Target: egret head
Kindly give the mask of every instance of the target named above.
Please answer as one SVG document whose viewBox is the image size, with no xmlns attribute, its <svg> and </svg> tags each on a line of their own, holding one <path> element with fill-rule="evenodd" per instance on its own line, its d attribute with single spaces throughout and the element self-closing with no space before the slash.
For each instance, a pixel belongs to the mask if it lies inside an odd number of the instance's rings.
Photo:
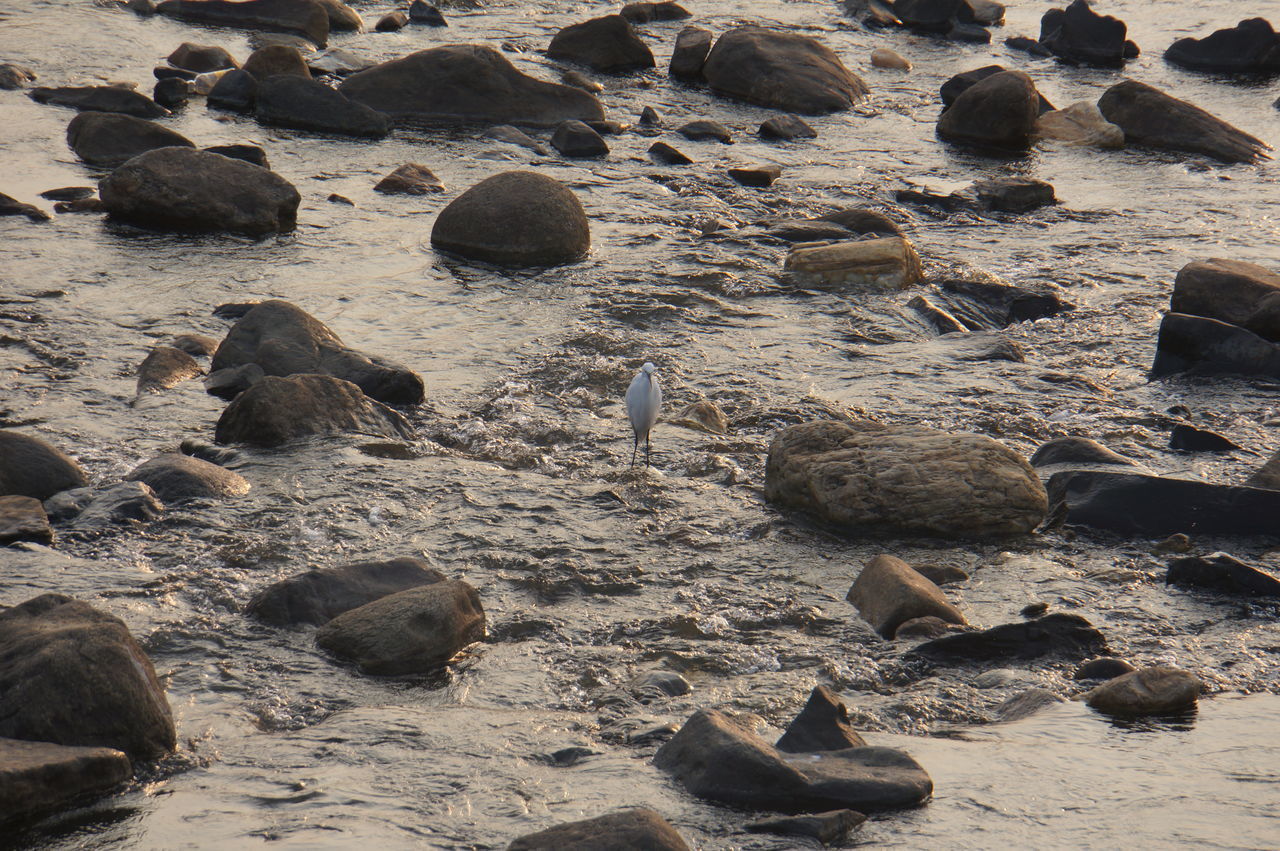
<svg viewBox="0 0 1280 851">
<path fill-rule="evenodd" d="M 642 372 L 648 375 L 652 375 L 656 370 L 656 368 L 654 364 L 650 362 L 646 362 L 642 368 Z"/>
</svg>

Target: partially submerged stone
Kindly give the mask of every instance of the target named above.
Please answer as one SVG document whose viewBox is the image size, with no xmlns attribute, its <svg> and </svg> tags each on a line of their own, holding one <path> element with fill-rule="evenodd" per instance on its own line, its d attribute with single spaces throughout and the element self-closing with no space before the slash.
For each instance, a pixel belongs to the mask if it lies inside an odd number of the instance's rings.
<svg viewBox="0 0 1280 851">
<path fill-rule="evenodd" d="M 1255 162 L 1265 157 L 1271 146 L 1191 104 L 1173 97 L 1150 86 L 1133 80 L 1124 80 L 1107 89 L 1098 102 L 1099 109 L 1105 118 L 1122 129 L 1127 143 L 1162 149 L 1205 155 L 1227 163 Z"/>
<path fill-rule="evenodd" d="M 153 122 L 127 115 L 99 112 L 81 112 L 67 126 L 67 142 L 72 151 L 85 162 L 94 165 L 115 167 L 151 150 L 177 146 L 194 147 L 193 143 L 182 135 Z"/>
<path fill-rule="evenodd" d="M 85 87 L 35 87 L 27 95 L 37 102 L 69 107 L 77 110 L 130 115 L 142 119 L 158 118 L 170 115 L 169 111 L 137 91 L 113 86 L 89 86 Z"/>
<path fill-rule="evenodd" d="M 86 486 L 87 478 L 77 462 L 43 439 L 13 430 L 0 430 L 0 495 L 19 495 L 44 500 L 61 491 Z"/>
<path fill-rule="evenodd" d="M 44 544 L 51 544 L 53 540 L 53 532 L 49 520 L 40 500 L 28 496 L 9 495 L 0 497 L 0 546 L 26 541 Z"/>
<path fill-rule="evenodd" d="M 754 26 L 744 26 L 728 31 L 719 38 L 707 57 L 702 73 L 714 92 L 760 106 L 806 115 L 823 114 L 846 109 L 866 96 L 868 91 L 863 81 L 850 72 L 831 49 L 810 37 Z"/>
<path fill-rule="evenodd" d="M 949 602 L 939 588 L 900 559 L 886 554 L 879 554 L 865 566 L 848 592 L 847 599 L 856 606 L 860 614 L 882 637 L 892 638 L 903 623 L 916 618 L 932 616 L 953 624 L 965 625 L 966 621 L 961 611 Z"/>
<path fill-rule="evenodd" d="M 557 825 L 539 832 L 517 838 L 509 844 L 506 851 L 632 851 L 689 851 L 689 847 L 675 829 L 655 811 L 644 808 L 636 808 L 608 814 L 594 818 Z"/>
<path fill-rule="evenodd" d="M 351 100 L 338 91 L 310 78 L 287 74 L 279 74 L 260 80 L 256 95 L 254 116 L 257 120 L 264 124 L 316 132 L 376 139 L 384 138 L 390 131 L 390 124 L 386 115 L 362 103 Z"/>
<path fill-rule="evenodd" d="M 849 724 L 847 708 L 830 689 L 824 686 L 816 686 L 801 711 L 774 745 L 780 751 L 790 753 L 800 753 L 842 749 L 866 746 L 866 742 Z"/>
<path fill-rule="evenodd" d="M 1244 328 L 1271 342 L 1280 341 L 1280 273 L 1253 263 L 1222 258 L 1213 258 L 1189 262 L 1180 269 L 1175 279 L 1170 305 L 1171 312 L 1212 318 Z"/>
<path fill-rule="evenodd" d="M 326 45 L 330 27 L 330 19 L 325 7 L 319 0 L 196 0 L 165 0 L 156 6 L 156 13 L 189 22 L 258 30 L 293 33 L 303 36 L 322 48 Z"/>
<path fill-rule="evenodd" d="M 747 823 L 743 829 L 750 833 L 766 833 L 784 836 L 802 837 L 815 840 L 824 845 L 842 844 L 850 833 L 861 825 L 867 818 L 864 814 L 850 809 L 840 809 L 826 812 L 795 816 L 760 819 Z"/>
<path fill-rule="evenodd" d="M 442 182 L 427 166 L 415 163 L 407 163 L 398 167 L 379 181 L 374 187 L 374 191 L 385 194 L 422 195 L 444 192 L 445 188 Z"/>
<path fill-rule="evenodd" d="M 855 290 L 889 291 L 904 289 L 923 280 L 923 273 L 919 257 L 910 242 L 902 237 L 884 237 L 809 246 L 799 245 L 788 254 L 784 266 L 802 286 L 840 286 Z"/>
<path fill-rule="evenodd" d="M 1185 37 L 1174 42 L 1163 54 L 1166 61 L 1184 68 L 1201 71 L 1224 73 L 1274 73 L 1280 70 L 1280 33 L 1276 32 L 1268 21 L 1262 18 L 1252 18 L 1239 22 L 1235 27 L 1220 29 L 1203 38 Z"/>
<path fill-rule="evenodd" d="M 714 35 L 709 29 L 693 26 L 688 26 L 681 30 L 676 39 L 669 67 L 669 75 L 676 79 L 691 82 L 700 81 L 705 63 L 712 46 Z"/>
<path fill-rule="evenodd" d="M 1166 584 L 1187 587 L 1205 588 L 1247 598 L 1280 598 L 1280 579 L 1257 567 L 1245 563 L 1223 552 L 1217 552 L 1208 556 L 1177 559 L 1170 563 L 1166 575 Z"/>
<path fill-rule="evenodd" d="M 1080 101 L 1064 108 L 1043 113 L 1037 118 L 1033 130 L 1035 141 L 1056 141 L 1075 146 L 1083 146 L 1112 149 L 1124 147 L 1125 133 L 1120 127 L 1106 120 L 1094 102 Z"/>
<path fill-rule="evenodd" d="M 272 584 L 256 594 L 246 606 L 246 612 L 259 621 L 276 626 L 321 625 L 346 612 L 386 596 L 423 585 L 444 581 L 446 577 L 421 557 L 401 557 L 387 560 L 361 562 L 333 568 L 310 570 Z"/>
<path fill-rule="evenodd" d="M 628 20 L 620 15 L 608 15 L 565 27 L 554 36 L 547 50 L 548 57 L 582 64 L 602 73 L 621 73 L 655 67 L 653 53 L 636 34 Z"/>
<path fill-rule="evenodd" d="M 982 631 L 964 632 L 936 638 L 915 647 L 914 653 L 936 662 L 959 664 L 978 662 L 1021 660 L 1052 656 L 1082 659 L 1108 650 L 1105 637 L 1082 616 L 1065 613 L 1054 613 L 1029 621 L 1003 624 Z"/>
<path fill-rule="evenodd" d="M 1261 375 L 1280 379 L 1280 345 L 1240 326 L 1205 317 L 1169 312 L 1161 320 L 1151 372 L 1152 378 L 1188 371 L 1203 375 L 1220 374 Z"/>
<path fill-rule="evenodd" d="M 225 499 L 246 495 L 250 489 L 249 482 L 233 471 L 201 459 L 178 453 L 167 453 L 153 458 L 133 469 L 126 477 L 126 481 L 139 481 L 145 483 L 164 501 L 168 503 L 192 499 Z"/>
<path fill-rule="evenodd" d="M 1090 707 L 1109 714 L 1125 716 L 1158 715 L 1181 711 L 1194 706 L 1203 687 L 1201 680 L 1189 672 L 1166 666 L 1151 666 L 1128 673 L 1104 683 L 1080 696 Z"/>
<path fill-rule="evenodd" d="M 1019 71 L 1001 71 L 983 79 L 964 90 L 942 114 L 937 123 L 937 134 L 946 141 L 986 148 L 1024 150 L 1029 148 L 1039 112 L 1039 94 L 1029 76 Z"/>
<path fill-rule="evenodd" d="M 168 346 L 155 346 L 138 367 L 136 393 L 140 394 L 168 389 L 185 380 L 200 376 L 204 371 L 191 355 L 180 349 Z"/>
<path fill-rule="evenodd" d="M 302 374 L 285 377 L 266 376 L 238 395 L 219 417 L 214 438 L 219 444 L 242 443 L 270 448 L 311 436 L 353 433 L 373 435 L 379 437 L 407 439 L 412 437 L 412 428 L 402 415 L 365 395 L 359 385 L 327 375 Z"/>
<path fill-rule="evenodd" d="M 107 793 L 125 782 L 132 774 L 132 765 L 127 755 L 113 748 L 68 746 L 39 741 L 0 738 L 0 825 L 13 820 L 27 820 L 79 803 L 89 797 Z"/>
</svg>

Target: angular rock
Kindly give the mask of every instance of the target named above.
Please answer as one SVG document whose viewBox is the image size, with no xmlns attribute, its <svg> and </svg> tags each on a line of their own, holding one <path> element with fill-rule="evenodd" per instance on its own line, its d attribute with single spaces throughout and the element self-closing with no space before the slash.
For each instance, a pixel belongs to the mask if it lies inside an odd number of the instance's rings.
<svg viewBox="0 0 1280 851">
<path fill-rule="evenodd" d="M 106 793 L 128 780 L 132 773 L 132 766 L 128 757 L 119 750 L 97 747 L 77 747 L 7 738 L 0 738 L 0 825 L 14 819 L 25 821 L 77 804 L 89 797 Z"/>
<path fill-rule="evenodd" d="M 883 291 L 904 289 L 921 281 L 923 276 L 920 260 L 910 242 L 902 237 L 883 237 L 796 248 L 789 253 L 783 267 L 805 286 L 838 286 L 855 290 Z"/>
<path fill-rule="evenodd" d="M 39 87 L 31 89 L 27 95 L 38 103 L 65 106 L 81 111 L 122 114 L 144 119 L 168 116 L 171 112 L 144 95 L 134 90 L 111 86 L 93 86 L 89 87 L 63 87 L 55 88 Z"/>
<path fill-rule="evenodd" d="M 73 489 L 56 494 L 44 502 L 44 509 L 55 522 L 72 521 L 73 531 L 89 534 L 115 533 L 115 526 L 147 522 L 161 517 L 165 508 L 148 485 L 138 482 L 118 483 L 99 491 L 86 487 Z"/>
<path fill-rule="evenodd" d="M 609 148 L 599 133 L 583 122 L 575 120 L 568 120 L 558 125 L 551 139 L 552 146 L 564 156 L 578 158 L 603 156 L 609 154 Z"/>
<path fill-rule="evenodd" d="M 728 169 L 729 176 L 738 183 L 748 187 L 761 188 L 767 188 L 780 178 L 782 171 L 780 167 L 775 165 L 760 165 L 756 166 L 732 168 Z"/>
<path fill-rule="evenodd" d="M 507 851 L 633 851 L 689 851 L 689 847 L 676 830 L 657 813 L 649 809 L 637 808 L 617 812 L 594 818 L 557 825 L 542 831 L 517 838 L 507 846 Z"/>
<path fill-rule="evenodd" d="M 82 112 L 69 123 L 67 130 L 68 145 L 79 158 L 92 165 L 117 167 L 144 153 L 155 149 L 178 146 L 193 147 L 192 142 L 174 131 L 149 121 L 131 116 L 105 112 Z"/>
<path fill-rule="evenodd" d="M 237 67 L 238 63 L 225 49 L 219 46 L 199 45 L 189 42 L 184 42 L 167 57 L 167 61 L 176 68 L 184 69 L 198 74 Z"/>
<path fill-rule="evenodd" d="M 109 214 L 135 223 L 164 230 L 193 231 L 226 231 L 256 236 L 292 230 L 296 224 L 296 211 L 301 198 L 295 188 L 281 176 L 249 163 L 185 147 L 167 147 L 141 154 L 115 170 L 99 184 L 99 194 Z"/>
<path fill-rule="evenodd" d="M 540 81 L 521 73 L 495 49 L 473 45 L 450 45 L 421 51 L 349 76 L 338 90 L 351 99 L 394 117 L 431 122 L 474 122 L 550 126 L 569 119 L 589 121 L 603 119 L 603 107 L 592 95 L 572 87 Z"/>
<path fill-rule="evenodd" d="M 1082 64 L 1103 67 L 1121 67 L 1126 59 L 1126 42 L 1127 28 L 1123 21 L 1110 16 L 1103 16 L 1093 12 L 1086 0 L 1074 0 L 1066 9 L 1051 9 L 1042 16 L 1039 43 L 1059 58 L 1071 64 Z"/>
<path fill-rule="evenodd" d="M 677 36 L 669 67 L 669 75 L 676 79 L 690 82 L 701 81 L 703 77 L 703 68 L 712 46 L 713 34 L 710 30 L 694 26 L 686 26 Z"/>
<path fill-rule="evenodd" d="M 23 215 L 33 221 L 49 221 L 51 217 L 41 209 L 31 204 L 27 204 L 0 192 L 0 216 Z"/>
<path fill-rule="evenodd" d="M 1067 464 L 1080 465 L 1114 465 L 1135 466 L 1133 461 L 1118 454 L 1098 442 L 1088 438 L 1072 436 L 1066 436 L 1052 439 L 1041 445 L 1031 457 L 1030 464 L 1036 468 Z"/>
<path fill-rule="evenodd" d="M 602 73 L 621 73 L 655 67 L 652 52 L 636 34 L 628 20 L 620 15 L 607 15 L 563 28 L 553 38 L 547 50 L 549 58 L 579 63 Z"/>
<path fill-rule="evenodd" d="M 758 129 L 758 134 L 761 138 L 788 141 L 816 138 L 818 134 L 807 122 L 795 115 L 785 115 L 771 118 L 764 121 Z"/>
<path fill-rule="evenodd" d="M 314 569 L 270 585 L 255 595 L 246 606 L 246 613 L 264 623 L 282 627 L 306 624 L 319 626 L 346 612 L 387 596 L 416 587 L 445 581 L 446 577 L 423 559 L 416 557 L 401 557 L 388 560 L 363 562 L 327 569 Z"/>
<path fill-rule="evenodd" d="M 443 15 L 437 7 L 421 0 L 415 0 L 409 7 L 409 18 L 412 23 L 434 26 L 448 26 L 447 22 Z"/>
<path fill-rule="evenodd" d="M 42 439 L 11 430 L 0 430 L 0 496 L 14 495 L 31 497 L 38 500 L 44 500 L 61 491 L 86 486 L 86 475 L 75 461 Z"/>
<path fill-rule="evenodd" d="M 484 638 L 485 616 L 478 594 L 469 584 L 460 580 L 444 580 L 391 594 L 339 615 L 321 627 L 316 636 L 317 645 L 336 656 L 355 663 L 364 673 L 390 676 L 430 672 L 444 665 L 465 647 Z"/>
<path fill-rule="evenodd" d="M 1100 657 L 1081 663 L 1072 674 L 1074 680 L 1083 680 L 1094 679 L 1109 680 L 1137 669 L 1125 660 L 1113 657 Z"/>
<path fill-rule="evenodd" d="M 396 10 L 383 16 L 376 22 L 375 31 L 382 32 L 393 32 L 398 31 L 408 25 L 409 21 L 409 17 L 405 12 Z"/>
<path fill-rule="evenodd" d="M 293 33 L 303 36 L 322 48 L 326 45 L 330 27 L 330 19 L 324 5 L 316 0 L 226 0 L 165 0 L 156 6 L 156 13 L 188 22 L 266 31 Z"/>
<path fill-rule="evenodd" d="M 1098 102 L 1098 107 L 1105 118 L 1122 129 L 1127 143 L 1162 149 L 1205 155 L 1227 163 L 1253 162 L 1266 157 L 1269 145 L 1189 103 L 1173 97 L 1145 84 L 1132 80 L 1124 80 L 1106 90 Z"/>
<path fill-rule="evenodd" d="M 580 203 L 572 191 L 554 179 L 534 172 L 514 171 L 497 174 L 472 187 L 449 204 L 437 217 L 431 236 L 433 246 L 468 258 L 502 265 L 525 266 L 557 265 L 580 259 L 590 248 L 589 223 Z"/>
<path fill-rule="evenodd" d="M 912 63 L 893 50 L 886 48 L 877 48 L 870 53 L 870 61 L 872 66 L 878 68 L 892 70 L 911 71 Z"/>
<path fill-rule="evenodd" d="M 1219 374 L 1261 375 L 1280 379 L 1280 346 L 1242 327 L 1213 319 L 1170 312 L 1161 321 L 1151 373 L 1154 378 L 1189 371 L 1202 375 Z"/>
<path fill-rule="evenodd" d="M 256 78 L 248 72 L 234 68 L 223 75 L 209 92 L 206 99 L 209 106 L 244 113 L 252 111 L 256 100 L 258 85 Z"/>
<path fill-rule="evenodd" d="M 668 165 L 687 165 L 693 162 L 688 156 L 664 142 L 655 142 L 647 151 L 650 157 L 660 163 Z"/>
<path fill-rule="evenodd" d="M 254 51 L 245 62 L 242 70 L 252 75 L 261 84 L 276 75 L 296 76 L 308 79 L 312 77 L 307 61 L 296 46 L 284 44 L 267 44 Z"/>
<path fill-rule="evenodd" d="M 190 354 L 179 349 L 167 346 L 157 346 L 152 349 L 139 367 L 136 391 L 139 395 L 171 388 L 182 381 L 200 376 L 204 371 Z"/>
<path fill-rule="evenodd" d="M 1031 321 L 1073 310 L 1073 305 L 1063 300 L 1054 289 L 1023 287 L 984 281 L 972 281 L 949 279 L 937 283 L 948 310 L 967 330 L 997 330 L 1019 322 Z"/>
<path fill-rule="evenodd" d="M 174 749 L 176 736 L 169 705 L 149 659 L 122 621 L 85 603 L 60 594 L 45 594 L 0 612 L 0 725 L 0 736 L 70 745 L 116 748 L 134 759 L 152 759 Z"/>
<path fill-rule="evenodd" d="M 835 694 L 824 686 L 816 686 L 804 707 L 775 744 L 777 750 L 789 753 L 799 753 L 836 750 L 854 747 L 865 747 L 867 742 L 849 726 L 847 709 Z"/>
<path fill-rule="evenodd" d="M 349 99 L 339 92 L 315 80 L 298 76 L 277 74 L 259 82 L 256 96 L 255 117 L 260 123 L 323 133 L 330 133 L 377 139 L 385 137 L 391 131 L 387 116 L 361 103 Z"/>
<path fill-rule="evenodd" d="M 744 830 L 750 833 L 766 833 L 778 835 L 804 837 L 815 840 L 824 845 L 842 844 L 851 832 L 865 822 L 867 817 L 863 814 L 851 809 L 843 809 L 808 815 L 763 819 L 750 822 L 743 826 Z"/>
<path fill-rule="evenodd" d="M 937 133 L 943 139 L 956 143 L 1012 150 L 1026 150 L 1029 146 L 1039 112 L 1039 94 L 1030 78 L 1020 71 L 1001 71 L 983 79 L 961 92 L 938 120 Z"/>
<path fill-rule="evenodd" d="M 845 67 L 833 51 L 813 38 L 752 26 L 743 26 L 731 30 L 720 37 L 708 55 L 702 71 L 713 92 L 760 106 L 806 115 L 823 114 L 846 109 L 869 94 L 865 84 Z"/>
<path fill-rule="evenodd" d="M 648 127 L 656 127 L 662 125 L 662 119 L 658 112 L 649 106 L 645 106 L 641 112 L 638 121 L 640 125 Z"/>
<path fill-rule="evenodd" d="M 243 443 L 266 447 L 274 447 L 309 436 L 348 433 L 368 434 L 380 437 L 409 439 L 413 436 L 411 426 L 399 413 L 367 397 L 356 384 L 326 375 L 302 374 L 286 377 L 266 376 L 238 395 L 224 411 L 218 421 L 214 439 L 220 444 Z"/>
<path fill-rule="evenodd" d="M 905 562 L 893 556 L 882 554 L 872 559 L 860 573 L 845 598 L 858 609 L 860 615 L 883 637 L 892 638 L 900 625 L 912 619 L 929 616 L 936 617 L 946 622 L 962 625 L 967 623 L 962 613 L 950 603 L 936 585 L 914 570 Z"/>
<path fill-rule="evenodd" d="M 236 159 L 256 165 L 264 169 L 270 168 L 265 152 L 260 146 L 245 144 L 233 144 L 229 145 L 212 146 L 202 149 L 207 152 L 221 155 L 232 159 Z M 212 354 L 211 351 L 204 354 Z"/>
<path fill-rule="evenodd" d="M 48 518 L 40 500 L 29 496 L 9 495 L 0 497 L 0 546 L 25 541 L 47 544 L 51 544 L 53 540 L 53 532 Z"/>
<path fill-rule="evenodd" d="M 710 140 L 728 144 L 732 141 L 731 133 L 727 127 L 719 122 L 701 119 L 688 122 L 676 130 L 687 139 L 698 141 Z"/>
<path fill-rule="evenodd" d="M 976 181 L 971 185 L 970 190 L 984 209 L 1012 213 L 1021 213 L 1057 203 L 1053 186 L 1044 181 L 1023 177 L 1000 177 Z"/>
<path fill-rule="evenodd" d="M 168 453 L 149 460 L 135 468 L 125 477 L 126 481 L 139 481 L 145 483 L 165 502 L 176 502 L 192 499 L 224 499 L 248 494 L 250 483 L 237 473 L 207 461 L 177 453 Z"/>
<path fill-rule="evenodd" d="M 440 180 L 426 166 L 414 163 L 407 163 L 398 167 L 386 176 L 374 186 L 374 191 L 385 194 L 422 195 L 443 192 L 445 188 Z"/>
<path fill-rule="evenodd" d="M 1107 121 L 1095 103 L 1080 101 L 1062 109 L 1041 113 L 1034 126 L 1033 135 L 1036 141 L 1058 141 L 1075 146 L 1085 146 L 1109 149 L 1123 147 L 1125 139 L 1124 132 L 1120 127 Z"/>
<path fill-rule="evenodd" d="M 345 77 L 357 72 L 373 67 L 376 63 L 341 48 L 330 48 L 319 53 L 310 55 L 307 59 L 308 66 L 313 76 L 322 75 L 329 75 L 337 77 Z"/>
<path fill-rule="evenodd" d="M 1199 452 L 1210 451 L 1217 452 L 1238 450 L 1243 448 L 1228 439 L 1214 432 L 1200 429 L 1184 424 L 1176 424 L 1172 430 L 1170 439 L 1169 448 L 1175 450 L 1191 452 Z"/>
<path fill-rule="evenodd" d="M 1277 452 L 1247 479 L 1244 484 L 1250 487 L 1274 490 L 1280 490 L 1280 452 Z"/>
<path fill-rule="evenodd" d="M 633 24 L 641 24 L 656 21 L 668 21 L 685 19 L 691 17 L 690 13 L 677 3 L 670 0 L 662 2 L 635 2 L 624 5 L 619 14 Z"/>
<path fill-rule="evenodd" d="M 1165 60 L 1180 67 L 1201 71 L 1224 73 L 1272 73 L 1280 71 L 1280 36 L 1264 18 L 1252 18 L 1239 22 L 1235 27 L 1220 29 L 1201 39 L 1187 37 L 1174 42 L 1164 53 Z"/>
<path fill-rule="evenodd" d="M 1199 678 L 1189 672 L 1166 666 L 1153 666 L 1140 669 L 1113 679 L 1085 693 L 1081 697 L 1090 707 L 1109 714 L 1125 716 L 1155 715 L 1172 713 L 1187 709 L 1195 705 L 1203 685 Z"/>
<path fill-rule="evenodd" d="M 1219 552 L 1203 557 L 1190 557 L 1175 560 L 1169 564 L 1165 582 L 1170 585 L 1205 588 L 1219 591 L 1229 594 L 1254 598 L 1280 598 L 1280 580 L 1265 571 L 1240 561 L 1225 553 Z"/>
<path fill-rule="evenodd" d="M 937 638 L 917 646 L 912 652 L 936 662 L 953 663 L 1023 660 L 1051 656 L 1082 659 L 1108 650 L 1105 637 L 1084 618 L 1074 614 L 1054 613 L 1029 621 L 1004 624 L 982 631 L 960 633 Z"/>
<path fill-rule="evenodd" d="M 1238 260 L 1214 258 L 1185 264 L 1176 276 L 1170 306 L 1171 312 L 1212 318 L 1244 328 L 1271 342 L 1280 342 L 1280 274 L 1258 265 Z"/>
</svg>

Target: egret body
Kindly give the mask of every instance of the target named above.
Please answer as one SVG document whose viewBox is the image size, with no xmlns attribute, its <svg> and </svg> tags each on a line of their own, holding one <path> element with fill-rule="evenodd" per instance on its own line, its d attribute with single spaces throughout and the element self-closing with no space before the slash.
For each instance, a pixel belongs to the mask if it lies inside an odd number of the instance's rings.
<svg viewBox="0 0 1280 851">
<path fill-rule="evenodd" d="M 646 450 L 645 462 L 648 467 L 650 460 L 650 432 L 657 421 L 662 401 L 662 392 L 657 378 L 654 364 L 646 362 L 632 381 L 627 391 L 625 399 L 628 416 L 634 432 L 635 440 L 631 465 L 634 466 L 640 440 L 644 438 Z"/>
</svg>

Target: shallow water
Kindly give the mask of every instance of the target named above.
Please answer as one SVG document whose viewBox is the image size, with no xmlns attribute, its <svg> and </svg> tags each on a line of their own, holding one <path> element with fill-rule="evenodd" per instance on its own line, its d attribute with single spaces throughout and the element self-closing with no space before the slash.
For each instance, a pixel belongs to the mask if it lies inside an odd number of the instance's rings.
<svg viewBox="0 0 1280 851">
<path fill-rule="evenodd" d="M 96 481 L 110 481 L 184 438 L 209 440 L 222 404 L 192 381 L 131 407 L 136 367 L 151 346 L 181 332 L 226 333 L 211 309 L 224 302 L 286 297 L 327 323 L 352 346 L 399 360 L 424 376 L 429 402 L 410 415 L 423 438 L 407 461 L 372 456 L 349 440 L 243 453 L 234 467 L 254 485 L 244 500 L 173 507 L 163 520 L 115 536 L 0 553 L 0 605 L 54 590 L 85 598 L 127 620 L 166 680 L 182 743 L 179 754 L 122 794 L 14 840 L 39 847 L 203 847 L 277 841 L 303 846 L 501 847 L 515 835 L 632 804 L 653 805 L 703 848 L 784 848 L 795 842 L 738 833 L 750 816 L 694 801 L 648 764 L 655 745 L 625 745 L 625 735 L 715 704 L 785 727 L 816 682 L 836 688 L 873 743 L 905 747 L 933 774 L 936 799 L 922 810 L 875 817 L 858 840 L 906 847 L 1275 845 L 1277 630 L 1274 613 L 1167 588 L 1149 542 L 1049 534 L 1005 546 L 840 539 L 762 503 L 763 453 L 775 428 L 836 411 L 989 434 L 1026 453 L 1056 434 L 1089 435 L 1159 471 L 1238 482 L 1275 449 L 1278 398 L 1273 383 L 1233 379 L 1146 381 L 1157 326 L 1177 269 L 1191 260 L 1222 255 L 1280 268 L 1280 166 L 1225 166 L 1145 151 L 1038 150 L 1021 159 L 991 160 L 945 146 L 933 136 L 938 86 L 953 73 L 993 62 L 1026 70 L 1055 106 L 1098 96 L 1116 72 L 1063 67 L 1003 48 L 1004 35 L 1036 35 L 1044 3 L 1014 3 L 989 48 L 859 29 L 833 3 L 766 1 L 691 8 L 694 20 L 641 27 L 660 69 L 603 81 L 609 116 L 628 122 L 652 104 L 670 127 L 700 116 L 734 128 L 733 146 L 662 135 L 699 163 L 680 170 L 647 161 L 648 135 L 611 136 L 607 161 L 567 162 L 458 131 L 401 131 L 377 144 L 268 129 L 194 102 L 168 123 L 202 145 L 254 141 L 303 195 L 297 233 L 263 241 L 150 234 L 90 216 L 64 215 L 45 225 L 0 219 L 5 248 L 0 274 L 0 425 L 27 429 L 74 453 Z M 1003 687 L 977 689 L 974 670 L 913 674 L 842 598 L 863 561 L 880 552 L 968 569 L 974 578 L 946 590 L 975 624 L 1005 623 L 1034 600 L 1086 615 L 1131 662 L 1176 664 L 1199 673 L 1211 689 L 1194 720 L 1126 731 L 1073 703 L 1014 724 L 985 726 L 1001 700 L 1033 684 L 1071 695 L 1070 666 L 1035 663 Z M 255 589 L 303 569 L 418 552 L 480 589 L 493 637 L 437 679 L 376 680 L 335 665 L 315 648 L 310 630 L 267 630 L 239 614 Z M 957 272 L 1061 286 L 1075 312 L 1007 329 L 1026 361 L 961 361 L 905 307 L 912 294 L 852 297 L 797 289 L 780 275 L 785 246 L 755 239 L 755 221 L 869 203 L 902 223 L 936 277 Z M 722 32 L 737 21 L 765 21 L 823 38 L 873 89 L 870 101 L 845 114 L 813 119 L 819 139 L 789 146 L 760 143 L 753 132 L 770 111 L 728 103 L 664 77 L 674 35 L 687 22 Z M 497 171 L 531 167 L 570 184 L 591 216 L 593 252 L 582 264 L 505 274 L 435 255 L 428 242 L 435 213 L 460 191 Z M 98 6 L 24 0 L 0 13 L 0 60 L 32 66 L 44 85 L 128 79 L 149 90 L 152 67 L 184 40 L 223 45 L 243 60 L 248 36 Z M 1176 38 L 1234 23 L 1243 13 L 1231 2 L 1155 3 L 1108 2 L 1145 51 L 1124 73 L 1196 103 L 1274 145 L 1280 139 L 1279 82 L 1229 82 L 1165 66 L 1159 53 Z M 522 71 L 557 80 L 559 68 L 538 53 L 558 27 L 614 8 L 558 2 L 445 9 L 450 28 L 335 36 L 331 44 L 380 60 L 444 42 L 510 43 Z M 96 182 L 63 142 L 71 112 L 0 91 L 2 191 L 26 201 L 47 188 Z M 935 216 L 891 203 L 903 179 L 953 182 L 1020 173 L 1053 182 L 1063 205 L 1026 216 Z M 659 424 L 652 472 L 627 471 L 631 440 L 619 399 L 643 361 L 659 364 L 670 412 L 704 397 L 727 411 L 734 433 L 719 437 Z M 1250 451 L 1186 457 L 1164 449 L 1174 404 Z M 441 197 L 384 197 L 371 191 L 378 178 L 406 160 L 427 164 L 449 188 Z M 692 694 L 640 705 L 624 689 L 635 672 L 664 667 L 684 673 Z M 736 186 L 724 166 L 776 161 L 785 176 L 767 193 Z M 1258 542 L 1202 540 L 1199 550 L 1222 548 L 1276 567 L 1280 557 Z M 916 63 L 909 76 L 870 69 L 866 56 L 884 44 Z M 574 744 L 598 754 L 566 769 L 537 757 Z M 366 3 L 358 8 L 371 24 L 392 6 Z M 702 236 L 710 220 L 738 226 Z"/>
</svg>

